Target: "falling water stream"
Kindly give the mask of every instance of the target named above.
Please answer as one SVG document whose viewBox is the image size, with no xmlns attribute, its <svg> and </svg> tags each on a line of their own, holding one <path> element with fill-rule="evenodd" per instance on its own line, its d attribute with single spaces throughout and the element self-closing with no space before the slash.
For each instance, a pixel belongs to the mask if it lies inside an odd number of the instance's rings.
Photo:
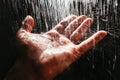
<svg viewBox="0 0 120 80">
<path fill-rule="evenodd" d="M 120 9 L 118 0 L 13 0 L 9 1 L 5 0 L 4 3 L 8 2 L 12 9 L 10 10 L 14 13 L 11 14 L 14 15 L 19 18 L 13 23 L 17 24 L 20 23 L 20 20 L 24 19 L 25 16 L 28 15 L 28 14 L 33 16 L 35 20 L 35 27 L 33 31 L 34 32 L 39 33 L 47 31 L 54 27 L 57 23 L 66 17 L 71 15 L 75 15 L 79 16 L 82 15 L 86 15 L 94 19 L 94 22 L 89 31 L 89 33 L 93 34 L 94 33 L 97 31 L 101 30 L 105 30 L 108 31 L 109 35 L 113 37 L 114 40 L 110 40 L 113 42 L 109 43 L 113 45 L 111 47 L 111 45 L 106 48 L 108 49 L 112 47 L 112 53 L 114 54 L 110 54 L 110 56 L 107 56 L 106 52 L 102 49 L 104 48 L 99 48 L 100 54 L 95 54 L 97 55 L 101 55 L 102 61 L 101 60 L 102 64 L 101 65 L 105 66 L 105 68 L 109 75 L 112 76 L 116 66 L 116 61 L 119 56 L 120 58 L 118 51 L 120 51 L 115 44 L 116 42 L 116 38 L 120 38 L 120 20 L 119 9 Z M 86 59 L 91 65 L 91 69 L 96 69 L 96 65 L 94 65 L 96 61 L 95 60 L 95 55 L 93 54 L 96 50 L 97 49 L 93 49 L 89 54 L 88 53 Z M 13 27 L 13 30 L 15 30 L 19 28 L 20 27 Z M 112 78 L 111 78 L 107 80 L 112 80 Z M 86 79 L 82 79 L 80 80 L 84 80 Z M 119 79 L 115 79 L 113 80 L 117 80 Z M 117 44 L 119 44 L 118 42 Z M 107 51 L 109 52 L 109 50 Z M 107 54 L 109 55 L 109 53 Z M 106 59 L 107 57 L 107 61 Z M 21 16 L 22 15 L 24 16 Z"/>
</svg>

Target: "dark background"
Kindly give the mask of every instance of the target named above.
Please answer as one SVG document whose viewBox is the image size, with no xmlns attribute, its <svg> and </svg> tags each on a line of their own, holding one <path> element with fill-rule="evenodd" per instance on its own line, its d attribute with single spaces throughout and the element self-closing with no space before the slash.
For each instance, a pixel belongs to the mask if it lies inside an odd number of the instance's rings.
<svg viewBox="0 0 120 80">
<path fill-rule="evenodd" d="M 109 4 L 109 8 L 106 14 L 107 15 L 98 15 L 97 12 L 99 12 L 99 4 L 98 2 L 94 8 L 93 6 L 93 10 L 95 14 L 94 21 L 95 21 L 92 27 L 93 32 L 96 28 L 95 27 L 97 24 L 97 15 L 99 16 L 100 26 L 105 26 L 99 28 L 108 31 L 108 27 L 109 29 L 109 35 L 92 49 L 89 51 L 74 63 L 67 69 L 62 73 L 55 78 L 55 80 L 119 80 L 120 78 L 120 13 L 120 3 L 118 0 L 118 5 L 116 9 L 117 13 L 114 12 L 114 6 L 112 6 L 114 2 L 114 0 L 110 0 L 111 2 L 111 4 Z M 37 22 L 36 15 L 33 11 L 31 4 L 28 1 L 30 0 L 21 0 L 17 1 L 13 0 L 0 0 L 0 80 L 2 80 L 5 76 L 14 63 L 17 57 L 17 53 L 15 42 L 16 42 L 15 37 L 15 35 L 18 29 L 20 28 L 22 20 L 28 15 L 32 15 L 35 18 L 36 22 L 35 28 L 33 31 L 33 32 L 37 33 L 47 30 L 42 26 L 45 26 L 44 19 L 44 15 L 43 17 L 41 12 L 41 17 L 40 19 L 42 23 L 41 22 L 41 27 L 36 27 L 40 24 L 38 23 Z M 105 16 L 109 17 L 107 22 L 103 20 L 106 18 Z M 107 0 L 102 0 L 104 3 L 105 5 Z M 115 18 L 117 15 L 117 19 Z"/>
</svg>

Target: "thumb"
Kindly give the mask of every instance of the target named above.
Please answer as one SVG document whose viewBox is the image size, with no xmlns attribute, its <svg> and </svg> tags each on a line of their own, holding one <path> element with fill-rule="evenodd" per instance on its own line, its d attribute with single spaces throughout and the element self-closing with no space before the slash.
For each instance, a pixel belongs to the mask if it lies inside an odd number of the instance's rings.
<svg viewBox="0 0 120 80">
<path fill-rule="evenodd" d="M 34 20 L 32 16 L 29 15 L 27 16 L 26 17 L 23 21 L 22 23 L 22 27 L 20 27 L 28 32 L 31 32 L 34 26 Z"/>
<path fill-rule="evenodd" d="M 18 40 L 20 40 L 28 34 L 25 34 L 31 32 L 34 26 L 34 21 L 33 16 L 32 18 L 29 14 L 28 16 L 26 16 L 22 23 L 22 26 L 21 27 L 16 34 L 17 41 Z"/>
</svg>

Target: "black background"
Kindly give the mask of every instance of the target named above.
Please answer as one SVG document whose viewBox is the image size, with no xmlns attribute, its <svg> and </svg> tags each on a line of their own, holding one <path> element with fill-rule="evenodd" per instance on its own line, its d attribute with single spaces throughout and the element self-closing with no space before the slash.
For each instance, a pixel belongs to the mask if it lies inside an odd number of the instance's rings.
<svg viewBox="0 0 120 80">
<path fill-rule="evenodd" d="M 120 10 L 119 3 L 118 1 L 118 6 L 117 11 L 118 21 L 114 20 L 114 15 L 112 4 L 110 5 L 109 14 L 107 15 L 109 18 L 108 25 L 106 26 L 111 26 L 109 32 L 116 35 L 112 35 L 110 34 L 103 40 L 98 44 L 97 43 L 96 48 L 89 51 L 74 63 L 67 69 L 62 73 L 55 78 L 55 80 L 119 80 L 120 78 L 120 14 L 119 16 Z M 33 13 L 31 9 L 31 5 L 28 4 L 24 2 L 24 0 L 20 0 L 18 4 L 21 6 L 19 8 L 17 4 L 16 7 L 13 7 L 12 4 L 12 0 L 0 0 L 0 80 L 2 80 L 5 76 L 14 63 L 17 57 L 17 52 L 15 44 L 16 40 L 15 39 L 15 35 L 17 31 L 20 27 L 22 21 L 25 17 L 27 15 L 32 15 L 35 19 L 35 14 Z M 102 22 L 101 17 L 100 18 L 100 26 L 105 26 L 106 23 Z M 96 26 L 96 25 L 95 21 L 93 25 L 93 29 L 94 31 L 94 26 Z M 43 25 L 44 25 L 44 21 L 41 17 L 41 21 L 43 21 Z M 42 28 L 41 28 L 43 32 L 46 29 Z M 37 33 L 40 31 L 32 31 Z M 115 2 L 112 0 L 111 0 L 111 2 Z M 27 4 L 27 8 L 25 5 Z M 36 27 L 35 27 L 36 29 L 38 28 Z M 108 29 L 103 29 L 106 30 Z M 95 9 L 96 11 L 96 8 Z"/>
</svg>

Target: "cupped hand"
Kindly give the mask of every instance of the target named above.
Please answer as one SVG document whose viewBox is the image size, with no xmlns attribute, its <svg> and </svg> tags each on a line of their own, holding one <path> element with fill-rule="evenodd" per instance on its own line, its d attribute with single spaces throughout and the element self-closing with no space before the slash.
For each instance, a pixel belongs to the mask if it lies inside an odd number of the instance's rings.
<svg viewBox="0 0 120 80">
<path fill-rule="evenodd" d="M 22 26 L 18 31 L 16 36 L 18 48 L 21 53 L 20 55 L 21 55 L 20 59 L 16 62 L 16 64 L 14 68 L 19 69 L 16 76 L 20 76 L 23 74 L 24 74 L 24 78 L 20 79 L 20 80 L 51 80 L 57 75 L 63 71 L 82 55 L 100 41 L 107 35 L 107 32 L 105 31 L 99 31 L 94 34 L 90 37 L 79 44 L 78 44 L 81 38 L 85 35 L 86 31 L 91 27 L 89 26 L 93 23 L 93 19 L 88 17 L 84 15 L 78 16 L 72 15 L 64 19 L 57 24 L 54 28 L 49 31 L 45 33 L 38 34 L 32 33 L 31 32 L 34 27 L 34 20 L 31 16 L 27 16 L 24 20 Z M 12 79 L 7 79 L 10 80 Z"/>
</svg>

